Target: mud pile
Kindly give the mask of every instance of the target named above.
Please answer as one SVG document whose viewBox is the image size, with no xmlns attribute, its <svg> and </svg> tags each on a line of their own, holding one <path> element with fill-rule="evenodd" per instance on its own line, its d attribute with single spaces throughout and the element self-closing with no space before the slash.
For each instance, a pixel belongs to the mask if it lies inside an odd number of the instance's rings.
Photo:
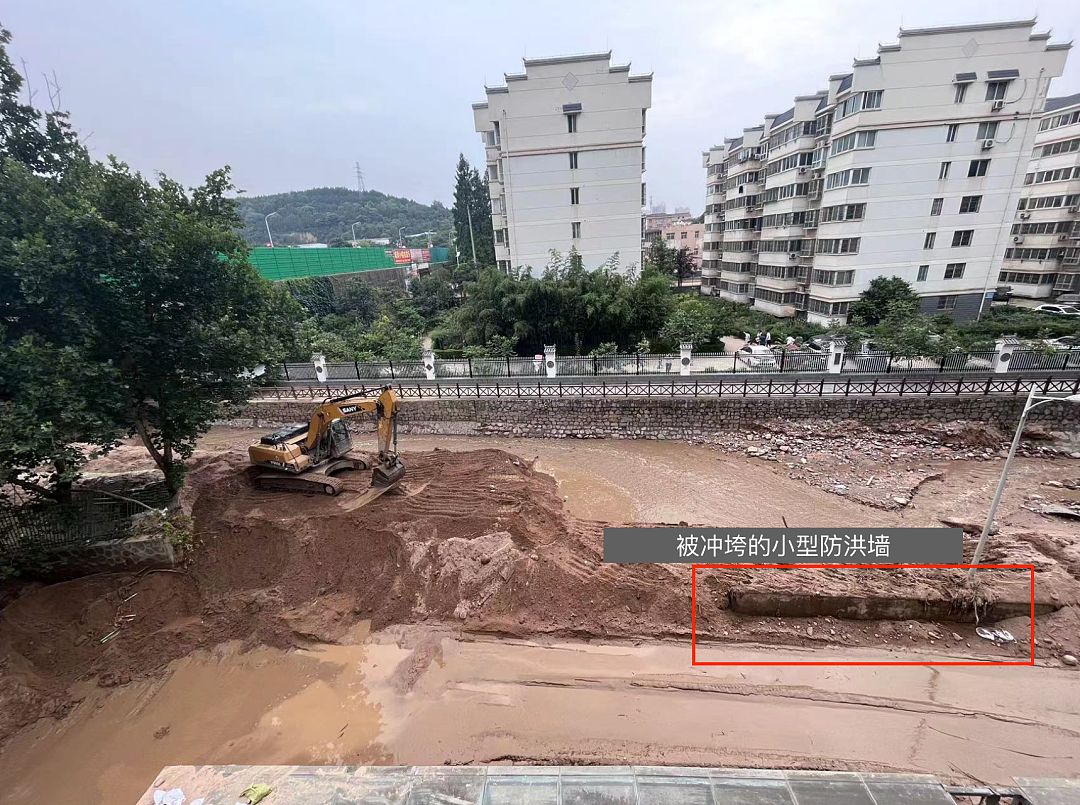
<svg viewBox="0 0 1080 805">
<path fill-rule="evenodd" d="M 0 614 L 0 741 L 40 716 L 61 714 L 70 703 L 68 688 L 79 679 L 96 678 L 100 685 L 116 685 L 163 668 L 171 660 L 227 640 L 284 648 L 339 639 L 360 620 L 370 620 L 373 630 L 397 623 L 453 622 L 466 629 L 517 635 L 656 638 L 690 634 L 690 568 L 686 565 L 603 565 L 602 524 L 566 515 L 553 477 L 534 471 L 532 464 L 500 450 L 438 451 L 403 455 L 409 471 L 403 484 L 362 509 L 352 505 L 370 481 L 363 473 L 349 479 L 349 489 L 334 498 L 260 492 L 250 486 L 243 453 L 232 451 L 199 459 L 191 471 L 185 503 L 194 517 L 199 545 L 186 566 L 175 571 L 91 577 L 26 591 Z M 939 571 L 797 571 L 748 569 L 709 573 L 698 579 L 698 634 L 726 639 L 805 643 L 804 633 L 789 634 L 769 623 L 727 611 L 727 592 L 740 585 L 782 585 L 799 578 L 811 589 L 857 590 L 899 587 L 940 592 L 957 581 Z M 874 625 L 847 624 L 829 629 L 836 640 L 871 644 Z"/>
</svg>

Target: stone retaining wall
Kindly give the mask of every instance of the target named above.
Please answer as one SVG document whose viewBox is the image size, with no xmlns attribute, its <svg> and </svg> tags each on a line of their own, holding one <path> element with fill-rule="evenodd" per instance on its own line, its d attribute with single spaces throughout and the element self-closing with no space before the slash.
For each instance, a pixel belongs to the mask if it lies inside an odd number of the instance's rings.
<svg viewBox="0 0 1080 805">
<path fill-rule="evenodd" d="M 501 435 L 541 438 L 588 438 L 698 440 L 719 432 L 779 420 L 854 421 L 872 425 L 901 421 L 950 422 L 963 420 L 985 422 L 1010 431 L 1016 424 L 1024 404 L 1023 397 L 989 397 L 819 398 L 720 398 L 609 399 L 403 400 L 399 421 L 399 433 L 442 435 Z M 250 402 L 230 424 L 264 427 L 286 422 L 307 421 L 315 404 L 309 401 L 259 401 Z M 1080 404 L 1049 403 L 1033 411 L 1030 419 L 1057 430 L 1080 431 Z M 356 430 L 370 430 L 370 424 L 357 420 Z"/>
</svg>

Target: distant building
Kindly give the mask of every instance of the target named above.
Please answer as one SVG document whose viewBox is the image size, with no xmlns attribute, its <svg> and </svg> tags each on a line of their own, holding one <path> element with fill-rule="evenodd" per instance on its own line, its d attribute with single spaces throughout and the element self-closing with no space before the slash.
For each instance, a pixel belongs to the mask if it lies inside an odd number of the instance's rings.
<svg viewBox="0 0 1080 805">
<path fill-rule="evenodd" d="M 669 224 L 689 217 L 678 213 L 656 212 L 655 211 L 644 214 L 642 226 L 642 247 L 646 251 L 654 238 L 661 235 L 664 227 Z"/>
<path fill-rule="evenodd" d="M 1021 196 L 1077 198 L 1077 154 L 1062 129 L 1039 131 L 1051 80 L 1062 74 L 1070 44 L 1051 44 L 1049 34 L 1034 32 L 1035 20 L 900 30 L 897 44 L 879 45 L 876 56 L 854 60 L 852 72 L 830 76 L 827 89 L 794 98 L 794 105 L 703 153 L 707 185 L 701 290 L 782 317 L 801 317 L 817 323 L 846 322 L 849 308 L 877 277 L 897 276 L 908 281 L 921 297 L 921 311 L 968 319 L 978 315 L 988 294 L 1001 282 L 1040 293 L 1058 285 L 1074 287 L 1076 280 L 1054 279 L 1077 249 L 1067 247 L 1069 233 L 1056 228 L 1071 207 L 1029 208 L 1031 223 L 1055 222 L 1053 233 L 1043 226 L 1022 234 Z M 1043 144 L 1032 162 L 1037 133 Z M 1029 251 L 1027 236 L 1039 241 Z"/>
<path fill-rule="evenodd" d="M 486 87 L 487 101 L 473 105 L 475 127 L 484 140 L 497 262 L 501 269 L 529 266 L 538 274 L 548 262 L 551 248 L 565 254 L 575 247 L 587 268 L 597 268 L 618 252 L 622 269 L 641 264 L 642 212 L 647 193 L 644 185 L 646 116 L 651 103 L 652 75 L 631 75 L 629 65 L 611 65 L 611 52 L 524 60 L 524 73 L 504 74 L 506 85 Z"/>
<path fill-rule="evenodd" d="M 660 235 L 668 248 L 677 251 L 684 247 L 688 248 L 693 259 L 695 266 L 700 268 L 704 231 L 704 224 L 693 223 L 686 220 L 680 220 L 665 225 L 662 229 Z"/>
</svg>

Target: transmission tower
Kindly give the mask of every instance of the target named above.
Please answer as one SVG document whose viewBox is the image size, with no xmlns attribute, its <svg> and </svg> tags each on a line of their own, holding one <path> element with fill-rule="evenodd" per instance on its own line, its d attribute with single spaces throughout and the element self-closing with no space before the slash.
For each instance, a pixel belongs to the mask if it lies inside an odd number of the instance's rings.
<svg viewBox="0 0 1080 805">
<path fill-rule="evenodd" d="M 357 181 L 358 193 L 364 193 L 366 190 L 364 182 L 363 173 L 359 164 L 359 162 L 355 162 L 355 168 Z"/>
</svg>

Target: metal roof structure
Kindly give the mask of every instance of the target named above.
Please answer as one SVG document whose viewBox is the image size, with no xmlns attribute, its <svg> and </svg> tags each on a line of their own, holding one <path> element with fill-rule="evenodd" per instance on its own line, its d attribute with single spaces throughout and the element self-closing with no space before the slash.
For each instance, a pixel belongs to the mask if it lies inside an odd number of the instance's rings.
<svg viewBox="0 0 1080 805">
<path fill-rule="evenodd" d="M 383 805 L 957 805 L 956 796 L 1021 796 L 1032 805 L 1067 805 L 1080 799 L 1080 781 L 1060 779 L 1019 779 L 1016 787 L 947 786 L 931 775 L 676 767 L 587 766 L 431 766 L 427 767 L 169 766 L 157 776 L 165 790 L 180 788 L 188 802 L 202 798 L 209 805 L 234 802 L 242 789 L 253 781 L 272 786 L 271 801 L 299 805 L 325 805 L 329 803 L 379 803 Z M 152 787 L 137 804 L 146 805 L 155 801 Z"/>
<path fill-rule="evenodd" d="M 1045 111 L 1050 112 L 1075 105 L 1080 104 L 1080 92 L 1073 95 L 1056 98 L 1048 98 L 1045 104 Z"/>
</svg>

